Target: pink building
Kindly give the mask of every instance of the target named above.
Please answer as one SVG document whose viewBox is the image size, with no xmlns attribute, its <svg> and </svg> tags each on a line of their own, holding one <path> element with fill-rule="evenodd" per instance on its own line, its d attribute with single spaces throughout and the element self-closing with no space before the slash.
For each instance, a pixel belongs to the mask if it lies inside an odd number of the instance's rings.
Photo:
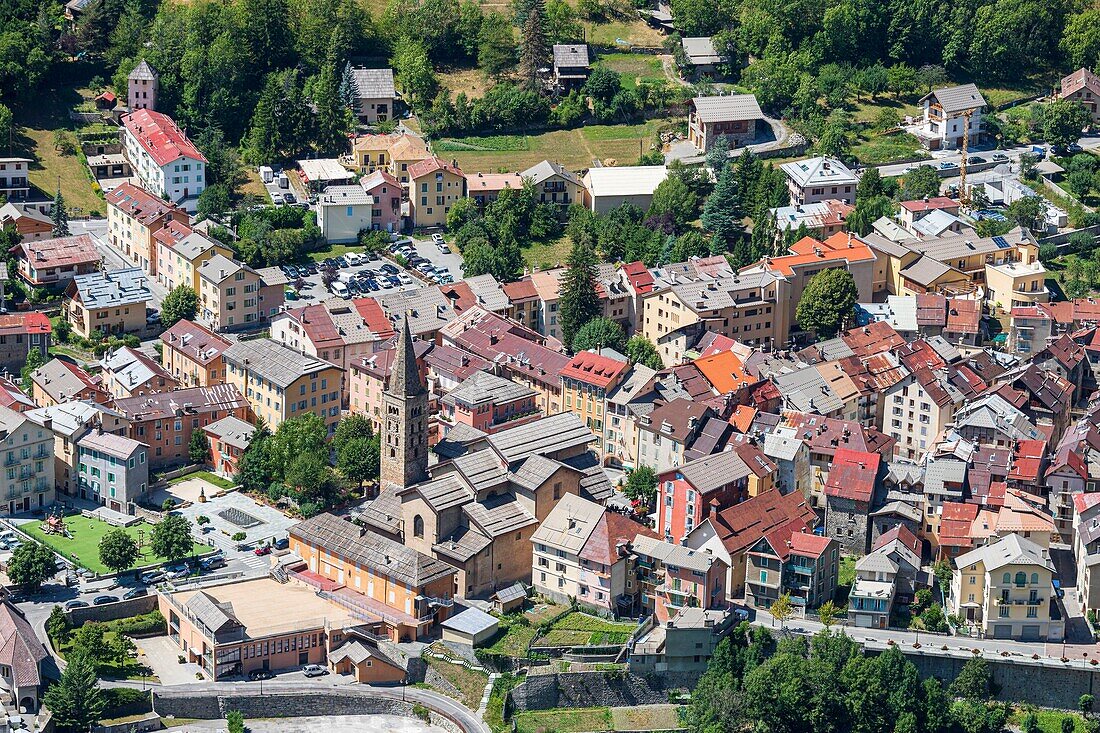
<svg viewBox="0 0 1100 733">
<path fill-rule="evenodd" d="M 361 179 L 360 183 L 366 193 L 374 197 L 374 203 L 371 214 L 371 225 L 372 229 L 392 232 L 400 230 L 401 214 L 401 205 L 403 188 L 399 180 L 386 171 L 379 169 Z"/>
<path fill-rule="evenodd" d="M 536 405 L 537 393 L 531 388 L 484 371 L 479 371 L 472 374 L 442 398 L 442 414 L 450 424 L 465 424 L 488 434 L 537 419 L 542 416 Z"/>
<path fill-rule="evenodd" d="M 727 607 L 726 579 L 729 566 L 725 561 L 705 550 L 697 550 L 651 538 L 641 533 L 635 539 L 633 547 L 639 584 L 643 594 L 643 615 L 654 613 L 662 625 L 684 608 L 718 609 Z"/>
</svg>

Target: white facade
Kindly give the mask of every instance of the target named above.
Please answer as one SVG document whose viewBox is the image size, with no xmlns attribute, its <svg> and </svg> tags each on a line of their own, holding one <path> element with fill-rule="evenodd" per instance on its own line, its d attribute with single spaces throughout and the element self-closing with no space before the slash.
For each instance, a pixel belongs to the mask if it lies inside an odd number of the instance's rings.
<svg viewBox="0 0 1100 733">
<path fill-rule="evenodd" d="M 197 198 L 205 188 L 205 166 L 203 162 L 183 155 L 161 167 L 140 143 L 138 139 L 128 128 L 124 132 L 124 144 L 126 155 L 142 187 L 152 193 L 180 206 L 192 215 L 196 210 Z"/>
</svg>

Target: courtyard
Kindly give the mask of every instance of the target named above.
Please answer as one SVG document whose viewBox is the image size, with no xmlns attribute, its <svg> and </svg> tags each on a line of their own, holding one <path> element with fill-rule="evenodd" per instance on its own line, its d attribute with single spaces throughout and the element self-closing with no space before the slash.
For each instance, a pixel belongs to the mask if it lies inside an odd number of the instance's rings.
<svg viewBox="0 0 1100 733">
<path fill-rule="evenodd" d="M 65 517 L 65 524 L 70 536 L 47 534 L 43 527 L 45 520 L 23 524 L 20 528 L 32 537 L 42 542 L 67 559 L 98 574 L 106 574 L 111 572 L 99 559 L 98 546 L 104 535 L 115 527 L 101 520 L 79 515 Z M 137 541 L 139 546 L 139 557 L 130 569 L 165 563 L 166 559 L 153 553 L 149 545 L 152 527 L 143 520 L 122 529 Z M 211 551 L 205 545 L 195 542 L 192 549 L 194 556 Z"/>
<path fill-rule="evenodd" d="M 257 545 L 287 536 L 289 528 L 297 522 L 275 508 L 261 504 L 244 493 L 234 491 L 211 497 L 211 488 L 206 488 L 207 501 L 203 503 L 194 502 L 178 511 L 198 526 L 198 517 L 202 516 L 209 520 L 202 529 L 203 541 L 227 552 L 235 551 L 239 544 L 250 546 Z M 236 541 L 232 538 L 240 533 L 246 535 L 244 540 Z"/>
</svg>

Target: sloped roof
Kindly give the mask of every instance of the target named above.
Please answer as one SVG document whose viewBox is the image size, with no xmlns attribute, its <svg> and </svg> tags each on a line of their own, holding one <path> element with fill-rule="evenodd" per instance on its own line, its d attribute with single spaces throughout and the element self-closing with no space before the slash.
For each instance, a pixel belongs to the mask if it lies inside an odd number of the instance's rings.
<svg viewBox="0 0 1100 733">
<path fill-rule="evenodd" d="M 765 118 L 754 94 L 732 94 L 728 95 L 694 97 L 692 101 L 697 117 L 705 123 L 731 121 L 755 120 Z"/>
<path fill-rule="evenodd" d="M 353 68 L 352 73 L 358 93 L 358 99 L 385 98 L 391 99 L 396 96 L 393 70 L 389 68 L 376 69 L 358 68 Z"/>
<path fill-rule="evenodd" d="M 160 167 L 184 157 L 204 163 L 208 161 L 170 116 L 148 109 L 139 109 L 122 117 L 122 124 L 138 141 L 141 146 Z"/>
<path fill-rule="evenodd" d="M 834 455 L 829 472 L 825 490 L 827 496 L 847 499 L 867 504 L 873 498 L 877 474 L 881 459 L 880 454 L 856 451 L 845 448 L 839 448 Z"/>
<path fill-rule="evenodd" d="M 945 112 L 949 114 L 980 108 L 986 106 L 986 101 L 975 84 L 965 84 L 956 86 L 935 89 L 921 99 L 921 103 L 930 98 L 934 98 Z"/>
</svg>

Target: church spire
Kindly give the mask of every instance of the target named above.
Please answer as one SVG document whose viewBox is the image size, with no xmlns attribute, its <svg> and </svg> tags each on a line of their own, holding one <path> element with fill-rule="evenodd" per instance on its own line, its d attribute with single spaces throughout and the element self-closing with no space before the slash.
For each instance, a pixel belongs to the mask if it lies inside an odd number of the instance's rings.
<svg viewBox="0 0 1100 733">
<path fill-rule="evenodd" d="M 408 322 L 408 316 L 403 316 L 392 366 L 387 387 L 390 393 L 399 396 L 416 396 L 422 394 L 426 391 L 416 361 L 416 357 Z"/>
<path fill-rule="evenodd" d="M 384 422 L 380 472 L 382 484 L 406 487 L 427 480 L 427 442 L 428 394 L 418 368 L 407 316 L 402 318 L 390 371 L 383 394 Z"/>
</svg>

